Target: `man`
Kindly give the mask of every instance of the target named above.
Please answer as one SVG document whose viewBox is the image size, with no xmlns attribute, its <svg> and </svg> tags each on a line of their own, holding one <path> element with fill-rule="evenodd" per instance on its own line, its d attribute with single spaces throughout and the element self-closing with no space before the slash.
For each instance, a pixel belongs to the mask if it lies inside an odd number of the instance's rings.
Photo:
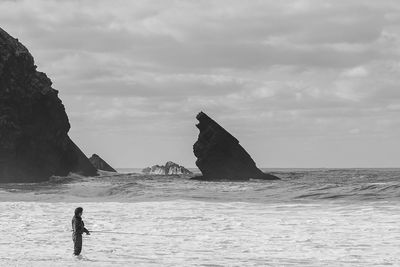
<svg viewBox="0 0 400 267">
<path fill-rule="evenodd" d="M 73 232 L 72 236 L 74 244 L 74 255 L 76 256 L 80 255 L 82 248 L 82 234 L 85 233 L 90 236 L 90 232 L 84 227 L 84 223 L 82 219 L 83 208 L 79 207 L 75 209 L 75 214 L 72 220 L 72 228 Z"/>
</svg>

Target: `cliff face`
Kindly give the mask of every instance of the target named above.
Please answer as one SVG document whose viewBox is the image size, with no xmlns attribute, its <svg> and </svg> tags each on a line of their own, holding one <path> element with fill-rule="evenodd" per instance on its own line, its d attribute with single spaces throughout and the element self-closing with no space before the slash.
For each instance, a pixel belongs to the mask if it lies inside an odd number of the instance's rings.
<svg viewBox="0 0 400 267">
<path fill-rule="evenodd" d="M 251 178 L 256 179 L 274 180 L 279 178 L 269 174 L 264 173 L 256 167 L 256 164 L 244 148 L 240 145 L 238 140 L 217 123 L 204 113 L 200 112 L 196 117 L 199 122 L 196 126 L 200 131 L 197 142 L 193 146 L 194 153 L 197 158 L 196 164 L 204 176 L 196 179 L 209 180 L 247 180 Z"/>
<path fill-rule="evenodd" d="M 96 175 L 97 173 L 87 158 L 68 136 L 70 125 L 63 105 L 56 90 L 51 87 L 52 82 L 44 73 L 36 71 L 33 57 L 23 45 L 0 28 L 0 182 L 33 182 L 46 180 L 53 175 L 65 176 L 71 171 L 85 175 Z"/>
<path fill-rule="evenodd" d="M 182 166 L 181 166 L 173 162 L 169 161 L 163 166 L 157 165 L 143 169 L 142 172 L 146 174 L 161 175 L 178 175 L 187 174 L 191 174 L 193 173 Z"/>
<path fill-rule="evenodd" d="M 89 159 L 91 163 L 96 169 L 111 172 L 118 172 L 113 168 L 99 156 L 97 154 L 93 154 Z"/>
</svg>

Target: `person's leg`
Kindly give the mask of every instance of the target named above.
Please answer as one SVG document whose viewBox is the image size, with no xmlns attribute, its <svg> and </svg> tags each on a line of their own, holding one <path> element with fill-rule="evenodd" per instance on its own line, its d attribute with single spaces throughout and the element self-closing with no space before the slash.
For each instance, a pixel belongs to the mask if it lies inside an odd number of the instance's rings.
<svg viewBox="0 0 400 267">
<path fill-rule="evenodd" d="M 73 232 L 72 237 L 72 238 L 74 246 L 74 253 L 72 254 L 77 255 L 76 253 L 77 251 L 76 236 Z"/>
<path fill-rule="evenodd" d="M 80 255 L 82 248 L 82 235 L 79 234 L 74 236 L 74 255 Z"/>
</svg>

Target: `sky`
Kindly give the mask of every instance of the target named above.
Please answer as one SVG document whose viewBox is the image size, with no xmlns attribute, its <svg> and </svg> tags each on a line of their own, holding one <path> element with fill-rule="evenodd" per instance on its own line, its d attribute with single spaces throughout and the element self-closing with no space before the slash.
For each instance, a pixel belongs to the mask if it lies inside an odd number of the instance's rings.
<svg viewBox="0 0 400 267">
<path fill-rule="evenodd" d="M 399 167 L 400 151 L 400 1 L 351 0 L 343 1 L 299 0 L 295 1 L 191 0 L 136 0 L 132 1 L 110 0 L 0 0 L 0 27 L 22 42 L 34 56 L 38 70 L 47 73 L 65 106 L 71 125 L 70 136 L 87 155 L 97 153 L 114 167 L 145 167 L 171 160 L 187 167 L 195 167 L 195 162 L 192 147 L 197 138 L 196 113 L 203 111 L 213 118 L 236 137 L 253 158 L 259 167 L 273 168 L 314 167 Z"/>
</svg>

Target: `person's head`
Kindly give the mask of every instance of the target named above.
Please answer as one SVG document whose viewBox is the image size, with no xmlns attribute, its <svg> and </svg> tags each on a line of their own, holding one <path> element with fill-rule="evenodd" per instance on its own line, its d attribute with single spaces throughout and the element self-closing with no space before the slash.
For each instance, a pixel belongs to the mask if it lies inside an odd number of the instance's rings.
<svg viewBox="0 0 400 267">
<path fill-rule="evenodd" d="M 75 209 L 75 216 L 77 216 L 81 217 L 83 212 L 83 208 L 81 207 L 79 207 Z"/>
</svg>

